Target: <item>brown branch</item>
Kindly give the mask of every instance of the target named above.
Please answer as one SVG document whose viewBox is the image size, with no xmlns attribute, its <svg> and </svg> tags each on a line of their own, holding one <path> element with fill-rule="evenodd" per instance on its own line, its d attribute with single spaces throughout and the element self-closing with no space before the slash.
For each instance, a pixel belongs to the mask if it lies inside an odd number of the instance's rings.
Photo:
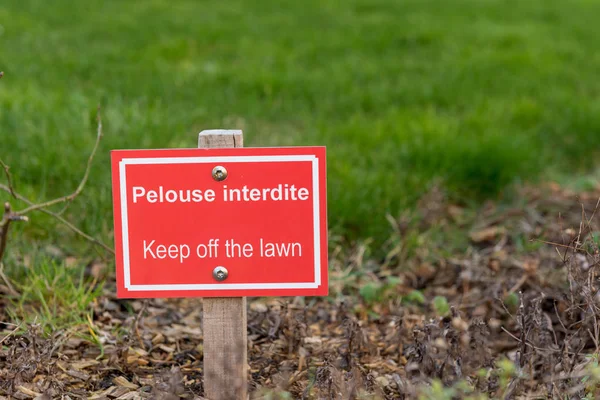
<svg viewBox="0 0 600 400">
<path fill-rule="evenodd" d="M 18 215 L 11 211 L 11 205 L 7 202 L 4 207 L 4 212 L 2 220 L 0 220 L 0 262 L 2 261 L 6 246 L 9 228 L 12 221 L 26 221 L 29 219 L 25 216 Z"/>
<path fill-rule="evenodd" d="M 7 178 L 8 186 L 10 189 L 10 193 L 15 199 L 16 197 L 9 170 L 10 169 L 8 165 L 4 163 L 4 162 L 1 158 L 0 161 L 0 166 L 2 167 Z"/>
<path fill-rule="evenodd" d="M 15 214 L 11 211 L 11 207 L 9 203 L 5 203 L 4 212 L 1 220 L 0 221 L 0 277 L 7 287 L 10 294 L 13 295 L 18 296 L 18 293 L 11 284 L 9 280 L 4 273 L 4 266 L 2 262 L 3 257 L 5 253 L 9 228 L 12 221 L 26 221 L 28 217 L 24 216 L 19 216 Z"/>
<path fill-rule="evenodd" d="M 35 210 L 46 208 L 59 203 L 69 203 L 81 193 L 88 179 L 92 163 L 98 148 L 102 135 L 102 124 L 100 112 L 100 107 L 98 107 L 97 119 L 98 123 L 96 140 L 93 148 L 89 156 L 84 174 L 84 175 L 75 191 L 71 194 L 38 204 L 34 204 L 16 213 L 20 215 L 23 215 Z"/>
<path fill-rule="evenodd" d="M 5 284 L 8 290 L 8 293 L 13 296 L 19 296 L 19 292 L 15 290 L 7 276 L 5 275 L 4 270 L 4 265 L 1 261 L 0 264 L 0 277 Z"/>
<path fill-rule="evenodd" d="M 139 342 L 140 347 L 145 350 L 145 345 L 139 330 L 140 321 L 142 320 L 143 316 L 147 309 L 148 305 L 148 299 L 145 299 L 143 303 L 142 307 L 136 316 L 133 322 L 134 330 L 134 331 Z"/>
<path fill-rule="evenodd" d="M 97 118 L 98 123 L 96 140 L 89 156 L 84 174 L 76 190 L 71 194 L 41 203 L 35 203 L 15 191 L 12 184 L 8 170 L 8 166 L 0 160 L 0 164 L 3 168 L 8 178 L 8 186 L 0 183 L 0 190 L 10 193 L 13 197 L 26 203 L 29 206 L 17 212 L 10 211 L 10 206 L 7 202 L 5 215 L 0 223 L 0 261 L 5 250 L 8 227 L 12 220 L 27 220 L 26 214 L 35 211 L 39 211 L 51 216 L 63 224 L 76 234 L 97 245 L 114 255 L 114 250 L 103 242 L 87 234 L 65 219 L 58 213 L 46 209 L 53 205 L 63 203 L 69 203 L 79 195 L 83 190 L 88 179 L 92 163 L 97 152 L 102 135 L 102 124 L 99 106 Z"/>
<path fill-rule="evenodd" d="M 85 233 L 78 228 L 74 225 L 59 215 L 46 209 L 40 209 L 40 211 L 55 218 L 56 219 L 75 233 L 89 241 L 101 247 L 113 255 L 115 254 L 115 251 L 110 247 L 101 241 Z"/>
<path fill-rule="evenodd" d="M 13 335 L 21 328 L 21 324 L 20 324 L 16 326 L 16 328 L 1 339 L 0 340 L 0 345 L 6 340 Z M 1 74 L 0 76 L 1 78 Z"/>
<path fill-rule="evenodd" d="M 539 239 L 533 239 L 529 240 L 532 242 L 536 242 L 551 245 L 558 247 L 567 248 L 565 249 L 570 250 L 568 249 L 576 251 L 580 248 L 570 245 L 567 245 L 554 242 L 550 241 L 547 241 Z"/>
<path fill-rule="evenodd" d="M 600 208 L 600 196 L 592 213 L 592 214 L 589 219 L 587 219 L 586 223 L 589 230 L 589 231 L 593 231 L 592 230 L 591 224 L 596 215 L 597 212 Z"/>
<path fill-rule="evenodd" d="M 525 359 L 527 336 L 525 314 L 525 309 L 522 290 L 521 292 L 520 290 L 519 295 L 520 302 L 519 309 L 518 315 L 519 313 L 520 322 L 519 324 L 521 328 L 521 345 L 519 359 L 519 364 L 520 368 L 523 368 L 525 364 Z"/>
<path fill-rule="evenodd" d="M 3 217 L 0 223 L 0 261 L 1 263 L 6 246 L 8 231 L 10 224 L 11 220 L 9 217 L 11 210 L 10 204 L 7 202 L 5 204 Z"/>
<path fill-rule="evenodd" d="M 89 241 L 101 247 L 110 253 L 114 255 L 115 253 L 113 249 L 99 240 L 85 233 L 68 221 L 61 216 L 56 213 L 51 211 L 44 208 L 35 210 L 41 212 L 42 212 L 53 217 L 63 224 L 75 233 Z M 22 201 L 31 206 L 35 204 L 34 203 L 20 194 L 16 193 L 18 199 Z M 6 185 L 0 184 L 0 189 L 8 192 L 8 188 Z"/>
</svg>

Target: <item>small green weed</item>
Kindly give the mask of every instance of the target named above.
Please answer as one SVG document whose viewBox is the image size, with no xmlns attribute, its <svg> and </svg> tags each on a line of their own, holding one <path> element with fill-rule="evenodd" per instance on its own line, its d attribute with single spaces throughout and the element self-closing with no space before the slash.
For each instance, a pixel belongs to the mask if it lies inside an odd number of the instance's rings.
<svg viewBox="0 0 600 400">
<path fill-rule="evenodd" d="M 395 289 L 401 281 L 398 277 L 386 277 L 386 280 L 381 282 L 368 282 L 362 285 L 359 290 L 359 294 L 368 305 L 382 302 L 389 298 L 393 298 L 397 296 Z"/>
<path fill-rule="evenodd" d="M 504 304 L 510 312 L 516 312 L 517 308 L 519 305 L 519 298 L 518 294 L 513 292 L 506 295 L 504 299 Z"/>
<path fill-rule="evenodd" d="M 414 290 L 402 298 L 402 302 L 406 302 L 411 304 L 422 305 L 426 303 L 426 300 L 424 295 L 421 291 L 417 290 Z"/>
<path fill-rule="evenodd" d="M 450 306 L 446 297 L 442 296 L 436 296 L 433 300 L 432 304 L 435 311 L 438 316 L 445 316 L 449 314 L 450 312 Z"/>
</svg>

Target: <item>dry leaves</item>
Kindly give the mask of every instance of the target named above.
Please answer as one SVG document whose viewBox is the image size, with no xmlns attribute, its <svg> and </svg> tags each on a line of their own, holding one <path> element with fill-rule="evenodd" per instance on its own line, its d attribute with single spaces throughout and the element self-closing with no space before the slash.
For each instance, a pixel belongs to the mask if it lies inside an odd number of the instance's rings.
<svg viewBox="0 0 600 400">
<path fill-rule="evenodd" d="M 249 380 L 254 398 L 274 389 L 286 391 L 294 398 L 319 399 L 357 398 L 362 394 L 384 399 L 415 398 L 422 385 L 437 377 L 448 386 L 467 376 L 482 391 L 494 396 L 500 390 L 493 372 L 497 361 L 504 357 L 526 363 L 531 379 L 514 386 L 515 393 L 541 393 L 550 397 L 567 391 L 566 379 L 547 386 L 543 377 L 581 367 L 585 355 L 596 348 L 587 331 L 593 332 L 592 319 L 577 319 L 587 314 L 581 305 L 593 300 L 586 279 L 594 269 L 595 253 L 579 250 L 561 259 L 551 245 L 530 246 L 542 232 L 546 241 L 569 244 L 569 232 L 584 241 L 591 229 L 580 235 L 581 208 L 574 198 L 562 197 L 555 193 L 550 197 L 532 193 L 528 209 L 506 214 L 489 206 L 481 217 L 486 221 L 467 235 L 473 247 L 456 254 L 440 256 L 423 231 L 410 232 L 422 243 L 410 256 L 400 240 L 409 228 L 399 221 L 397 243 L 389 244 L 395 253 L 380 264 L 368 257 L 364 246 L 336 251 L 330 266 L 336 292 L 329 299 L 255 299 L 249 302 L 248 320 L 249 356 Z M 97 399 L 194 399 L 203 395 L 201 301 L 196 299 L 150 300 L 144 308 L 142 301 L 117 300 L 109 283 L 103 296 L 96 303 L 88 324 L 46 336 L 30 325 L 24 334 L 10 334 L 14 327 L 0 324 L 0 395 L 22 399 L 70 397 Z M 429 222 L 418 226 L 424 230 L 431 226 L 450 226 L 454 220 L 467 221 L 466 212 L 461 208 L 440 204 L 425 208 Z M 363 300 L 357 290 L 367 277 L 383 294 L 373 305 Z M 97 278 L 103 274 L 107 265 L 93 261 L 89 266 L 90 275 Z M 435 298 L 445 298 L 452 309 L 438 316 Z M 102 346 L 88 341 L 90 325 Z M 520 344 L 521 332 L 525 332 L 529 346 Z M 0 313 L 6 313 L 7 303 L 0 299 Z M 486 378 L 477 377 L 480 370 L 488 371 Z M 591 195 L 586 210 L 596 204 Z M 564 218 L 557 224 L 559 210 Z M 572 285 L 573 293 L 564 290 Z M 418 291 L 425 301 L 419 302 Z"/>
</svg>

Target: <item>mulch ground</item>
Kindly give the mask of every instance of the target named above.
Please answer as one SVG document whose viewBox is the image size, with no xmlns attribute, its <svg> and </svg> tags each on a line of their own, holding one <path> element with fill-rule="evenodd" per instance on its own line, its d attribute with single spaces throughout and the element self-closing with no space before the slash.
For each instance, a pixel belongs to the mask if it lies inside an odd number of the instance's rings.
<svg viewBox="0 0 600 400">
<path fill-rule="evenodd" d="M 494 398 L 580 398 L 591 391 L 589 380 L 582 379 L 594 353 L 598 354 L 600 306 L 597 275 L 598 259 L 596 210 L 600 193 L 574 194 L 553 185 L 540 189 L 522 190 L 523 207 L 503 208 L 489 202 L 474 217 L 459 207 L 446 202 L 442 192 L 434 191 L 421 202 L 418 224 L 396 220 L 396 236 L 386 246 L 388 256 L 381 260 L 367 258 L 364 245 L 334 247 L 330 267 L 332 295 L 327 298 L 249 299 L 248 323 L 250 392 L 253 398 L 268 398 L 268 391 L 289 392 L 293 398 L 322 399 L 380 398 L 391 399 L 414 398 L 420 393 L 431 393 L 437 380 L 456 391 L 455 397 L 473 390 Z M 203 369 L 202 300 L 196 299 L 129 301 L 115 298 L 114 283 L 107 283 L 104 294 L 95 302 L 93 317 L 85 324 L 43 336 L 35 325 L 26 326 L 24 334 L 16 334 L 14 325 L 0 323 L 0 398 L 57 398 L 127 399 L 150 398 L 201 398 L 203 393 Z M 444 242 L 434 241 L 428 233 L 433 230 L 451 232 L 457 225 L 468 238 L 471 246 L 457 254 L 446 254 Z M 358 292 L 366 282 L 379 289 L 377 301 L 367 301 Z M 407 255 L 403 236 L 415 235 L 422 240 L 417 250 Z M 0 321 L 7 321 L 8 299 L 0 299 Z M 433 302 L 443 296 L 451 307 L 446 314 Z M 415 289 L 422 293 L 424 302 L 414 299 Z"/>
</svg>

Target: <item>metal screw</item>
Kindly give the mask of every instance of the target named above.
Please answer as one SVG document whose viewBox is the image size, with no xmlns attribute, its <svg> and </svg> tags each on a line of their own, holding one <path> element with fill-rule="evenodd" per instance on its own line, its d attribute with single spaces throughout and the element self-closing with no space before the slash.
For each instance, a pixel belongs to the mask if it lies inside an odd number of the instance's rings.
<svg viewBox="0 0 600 400">
<path fill-rule="evenodd" d="M 221 266 L 217 266 L 213 271 L 213 276 L 215 280 L 220 281 L 224 281 L 228 276 L 228 272 L 226 268 Z"/>
<path fill-rule="evenodd" d="M 215 166 L 212 171 L 212 176 L 214 180 L 219 181 L 223 181 L 227 178 L 228 174 L 227 170 L 225 167 L 221 166 Z"/>
</svg>

